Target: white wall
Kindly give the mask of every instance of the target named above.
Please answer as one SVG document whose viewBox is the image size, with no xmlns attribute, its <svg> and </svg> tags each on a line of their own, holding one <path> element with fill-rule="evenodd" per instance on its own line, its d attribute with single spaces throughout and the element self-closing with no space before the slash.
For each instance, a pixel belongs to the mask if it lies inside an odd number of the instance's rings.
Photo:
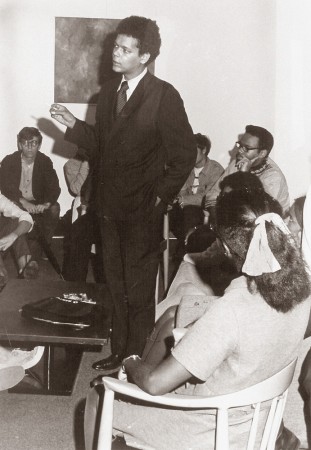
<svg viewBox="0 0 311 450">
<path fill-rule="evenodd" d="M 156 74 L 161 78 L 173 83 L 182 95 L 189 118 L 195 132 L 208 133 L 212 141 L 212 156 L 226 166 L 229 159 L 228 152 L 245 125 L 251 123 L 264 126 L 275 132 L 276 71 L 275 44 L 276 34 L 275 3 L 270 0 L 156 0 L 32 0 L 1 0 L 0 8 L 1 20 L 0 29 L 1 53 L 1 109 L 0 113 L 1 135 L 0 158 L 16 149 L 16 134 L 22 127 L 39 125 L 44 135 L 42 150 L 51 156 L 61 181 L 62 192 L 60 200 L 63 213 L 69 208 L 71 199 L 67 191 L 63 176 L 63 165 L 67 159 L 58 155 L 60 151 L 70 157 L 74 149 L 62 140 L 63 127 L 50 120 L 48 109 L 53 100 L 54 84 L 54 18 L 58 16 L 101 18 L 122 18 L 132 14 L 143 15 L 156 19 L 160 27 L 163 42 L 161 52 L 156 64 Z M 69 108 L 78 118 L 84 118 L 87 105 L 69 104 Z"/>
<path fill-rule="evenodd" d="M 311 4 L 309 0 L 277 0 L 276 47 L 276 91 L 275 95 L 276 103 L 275 115 L 276 119 L 275 134 L 277 144 L 275 152 L 275 158 L 281 166 L 287 179 L 293 199 L 305 194 L 311 181 L 311 128 L 310 124 L 311 114 L 311 53 L 310 49 L 311 39 Z"/>
</svg>

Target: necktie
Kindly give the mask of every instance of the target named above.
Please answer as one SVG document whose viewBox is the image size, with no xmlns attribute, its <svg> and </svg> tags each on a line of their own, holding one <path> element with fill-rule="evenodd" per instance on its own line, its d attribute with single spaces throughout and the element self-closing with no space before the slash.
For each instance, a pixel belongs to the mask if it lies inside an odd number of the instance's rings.
<svg viewBox="0 0 311 450">
<path fill-rule="evenodd" d="M 193 182 L 192 189 L 192 194 L 196 194 L 199 186 L 200 185 L 199 180 L 199 175 L 195 175 Z"/>
<path fill-rule="evenodd" d="M 122 110 L 127 100 L 126 92 L 129 87 L 127 81 L 123 81 L 121 85 L 121 87 L 119 91 L 118 90 L 116 105 L 116 116 L 118 116 Z"/>
</svg>

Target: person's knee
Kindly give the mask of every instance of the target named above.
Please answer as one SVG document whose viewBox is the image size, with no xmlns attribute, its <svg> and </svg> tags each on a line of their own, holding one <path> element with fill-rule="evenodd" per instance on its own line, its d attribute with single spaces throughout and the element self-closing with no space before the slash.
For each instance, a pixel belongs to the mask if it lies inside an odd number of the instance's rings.
<svg viewBox="0 0 311 450">
<path fill-rule="evenodd" d="M 50 206 L 49 210 L 48 210 L 50 215 L 54 218 L 58 218 L 60 214 L 60 207 L 59 203 L 56 202 L 56 203 Z"/>
</svg>

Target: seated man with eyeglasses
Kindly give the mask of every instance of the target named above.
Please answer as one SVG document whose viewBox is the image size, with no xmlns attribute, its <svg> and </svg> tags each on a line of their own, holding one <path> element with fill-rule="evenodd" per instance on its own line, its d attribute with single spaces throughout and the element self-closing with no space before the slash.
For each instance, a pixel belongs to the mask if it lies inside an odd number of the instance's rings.
<svg viewBox="0 0 311 450">
<path fill-rule="evenodd" d="M 0 174 L 0 185 L 2 194 L 32 215 L 37 228 L 50 246 L 51 241 L 59 219 L 60 207 L 57 202 L 60 192 L 59 181 L 51 160 L 49 157 L 40 152 L 42 141 L 42 136 L 38 129 L 33 127 L 24 127 L 17 136 L 18 151 L 8 155 L 2 160 Z M 39 249 L 37 245 L 32 251 L 39 255 Z"/>
<path fill-rule="evenodd" d="M 235 144 L 235 150 L 237 151 L 236 158 L 232 160 L 214 187 L 206 194 L 205 201 L 205 209 L 209 210 L 215 206 L 217 197 L 220 193 L 220 189 L 219 185 L 223 178 L 230 174 L 238 171 L 249 172 L 257 176 L 263 184 L 264 189 L 270 196 L 278 201 L 282 205 L 283 213 L 286 216 L 289 210 L 290 202 L 287 183 L 284 175 L 278 166 L 269 156 L 274 144 L 274 140 L 272 134 L 267 130 L 259 126 L 246 125 L 245 132 Z"/>
</svg>

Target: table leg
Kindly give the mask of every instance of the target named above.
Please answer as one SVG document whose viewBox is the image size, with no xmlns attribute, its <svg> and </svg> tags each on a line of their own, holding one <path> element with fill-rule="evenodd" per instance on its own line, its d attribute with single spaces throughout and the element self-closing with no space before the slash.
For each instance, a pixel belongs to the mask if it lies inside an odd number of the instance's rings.
<svg viewBox="0 0 311 450">
<path fill-rule="evenodd" d="M 41 378 L 43 381 L 40 387 L 36 378 L 33 384 L 30 373 L 23 381 L 13 388 L 8 391 L 11 393 L 22 393 L 48 395 L 53 395 L 68 396 L 72 393 L 83 353 L 83 349 L 79 346 L 70 345 L 61 347 L 52 345 L 46 345 L 43 360 L 35 367 L 37 372 L 41 372 Z"/>
</svg>

